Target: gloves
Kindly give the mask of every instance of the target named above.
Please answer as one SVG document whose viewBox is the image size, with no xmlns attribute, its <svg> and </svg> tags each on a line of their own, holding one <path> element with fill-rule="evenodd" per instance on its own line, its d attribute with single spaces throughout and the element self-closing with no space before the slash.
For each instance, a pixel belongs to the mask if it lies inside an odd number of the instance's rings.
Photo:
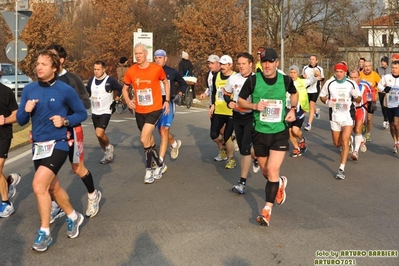
<svg viewBox="0 0 399 266">
<path fill-rule="evenodd" d="M 116 106 L 118 103 L 119 102 L 114 100 L 110 106 L 110 110 L 112 110 L 112 115 L 116 110 Z"/>
<path fill-rule="evenodd" d="M 388 92 L 392 89 L 391 88 L 390 86 L 386 86 L 384 89 L 385 94 L 386 93 L 390 93 Z"/>
</svg>

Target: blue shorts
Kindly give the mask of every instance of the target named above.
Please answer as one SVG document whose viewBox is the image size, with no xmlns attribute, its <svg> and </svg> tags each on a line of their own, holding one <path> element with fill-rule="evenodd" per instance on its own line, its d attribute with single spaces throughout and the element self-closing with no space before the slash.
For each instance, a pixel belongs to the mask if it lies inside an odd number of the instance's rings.
<svg viewBox="0 0 399 266">
<path fill-rule="evenodd" d="M 164 113 L 164 109 L 163 108 L 162 115 L 162 116 L 158 124 L 158 129 L 160 129 L 162 127 L 160 126 L 170 128 L 173 122 L 175 113 L 175 107 L 176 107 L 174 102 L 170 102 L 169 104 L 170 110 L 169 114 L 165 115 Z"/>
</svg>

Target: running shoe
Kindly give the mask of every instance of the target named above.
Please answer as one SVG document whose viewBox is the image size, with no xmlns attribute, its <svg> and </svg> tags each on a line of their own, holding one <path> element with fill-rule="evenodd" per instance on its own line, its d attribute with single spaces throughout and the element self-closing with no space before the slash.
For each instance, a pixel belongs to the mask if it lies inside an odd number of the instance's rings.
<svg viewBox="0 0 399 266">
<path fill-rule="evenodd" d="M 281 176 L 279 182 L 279 188 L 277 192 L 276 199 L 275 197 L 275 202 L 279 205 L 283 204 L 285 202 L 286 198 L 286 194 L 285 189 L 287 185 L 287 178 L 285 176 Z"/>
<path fill-rule="evenodd" d="M 102 195 L 101 191 L 95 190 L 95 198 L 93 199 L 88 198 L 88 203 L 86 212 L 86 216 L 91 218 L 97 215 L 100 205 L 99 207 L 100 200 L 101 202 Z"/>
<path fill-rule="evenodd" d="M 310 126 L 312 125 L 308 123 L 304 128 L 306 131 L 311 131 L 312 126 Z"/>
<path fill-rule="evenodd" d="M 370 134 L 366 134 L 365 137 L 367 142 L 371 142 L 372 141 L 371 138 Z"/>
<path fill-rule="evenodd" d="M 18 185 L 21 179 L 21 177 L 19 173 L 12 173 L 7 177 L 11 179 L 11 182 L 9 186 L 8 187 L 8 198 L 9 200 L 13 198 L 15 196 L 16 192 L 16 185 Z"/>
<path fill-rule="evenodd" d="M 227 152 L 226 147 L 223 146 L 220 151 L 220 155 L 223 160 L 227 160 L 228 159 L 227 154 Z"/>
<path fill-rule="evenodd" d="M 345 179 L 345 172 L 341 169 L 339 169 L 336 176 L 334 177 L 337 179 L 341 179 L 341 180 Z"/>
<path fill-rule="evenodd" d="M 70 238 L 74 238 L 78 237 L 79 233 L 79 228 L 82 223 L 83 223 L 84 217 L 83 215 L 77 212 L 76 212 L 78 217 L 74 220 L 69 219 L 66 219 L 67 224 L 68 222 L 67 231 L 67 236 Z"/>
<path fill-rule="evenodd" d="M 301 156 L 302 154 L 299 148 L 295 149 L 294 148 L 291 154 L 291 157 L 295 157 L 293 158 Z"/>
<path fill-rule="evenodd" d="M 146 184 L 150 184 L 154 182 L 153 172 L 152 168 L 148 168 L 147 170 L 146 168 L 146 173 L 144 179 L 144 183 Z"/>
<path fill-rule="evenodd" d="M 227 160 L 227 156 L 223 158 L 222 157 L 220 153 L 215 157 L 214 156 L 214 161 L 219 161 L 217 162 L 222 161 L 223 161 Z"/>
<path fill-rule="evenodd" d="M 225 166 L 226 169 L 232 169 L 236 167 L 236 162 L 234 158 L 232 157 L 233 158 L 229 158 Z"/>
<path fill-rule="evenodd" d="M 253 162 L 253 167 L 252 169 L 255 174 L 259 172 L 260 167 L 257 159 L 254 159 Z"/>
<path fill-rule="evenodd" d="M 105 153 L 103 158 L 100 160 L 100 164 L 106 164 L 110 162 L 107 158 L 107 153 Z"/>
<path fill-rule="evenodd" d="M 106 148 L 105 152 L 106 158 L 109 162 L 113 160 L 114 154 L 114 147 L 111 143 L 109 148 Z"/>
<path fill-rule="evenodd" d="M 170 153 L 171 159 L 176 159 L 178 157 L 179 153 L 179 149 L 181 146 L 181 140 L 176 140 L 177 145 L 176 148 L 173 148 L 171 145 L 171 151 Z"/>
<path fill-rule="evenodd" d="M 232 191 L 237 193 L 240 194 L 244 194 L 245 192 L 245 184 L 244 184 L 239 181 L 238 180 L 238 184 L 233 186 L 232 189 Z"/>
<path fill-rule="evenodd" d="M 14 208 L 12 203 L 10 203 L 10 205 L 4 202 L 2 202 L 0 206 L 0 217 L 3 218 L 9 217 L 14 211 Z"/>
<path fill-rule="evenodd" d="M 358 161 L 358 152 L 357 151 L 354 151 L 350 154 L 350 158 L 355 161 Z"/>
<path fill-rule="evenodd" d="M 262 226 L 269 226 L 270 222 L 271 214 L 272 210 L 269 206 L 265 206 L 262 210 L 260 215 L 257 217 L 256 221 Z"/>
<path fill-rule="evenodd" d="M 303 138 L 299 143 L 300 152 L 303 154 L 304 153 L 307 151 L 307 146 L 306 139 L 304 136 Z"/>
<path fill-rule="evenodd" d="M 156 166 L 155 170 L 153 172 L 153 178 L 156 179 L 161 179 L 162 177 L 162 175 L 165 171 L 166 173 L 167 167 L 165 163 L 162 163 L 162 166 Z"/>
<path fill-rule="evenodd" d="M 53 239 L 51 235 L 45 235 L 47 234 L 43 231 L 39 230 L 38 233 L 37 237 L 36 237 L 32 246 L 32 250 L 33 249 L 40 252 L 46 251 L 51 244 L 53 243 Z"/>
<path fill-rule="evenodd" d="M 366 140 L 363 136 L 363 141 L 361 143 L 360 147 L 360 151 L 364 153 L 365 152 L 367 151 Z"/>
<path fill-rule="evenodd" d="M 383 123 L 383 127 L 384 129 L 388 129 L 390 126 L 388 121 L 384 121 Z"/>
<path fill-rule="evenodd" d="M 393 152 L 396 153 L 398 153 L 399 148 L 399 144 L 394 144 Z"/>
<path fill-rule="evenodd" d="M 50 224 L 54 223 L 55 219 L 60 218 L 64 216 L 65 216 L 65 212 L 58 206 L 56 207 L 52 207 L 51 212 L 50 220 Z"/>
</svg>

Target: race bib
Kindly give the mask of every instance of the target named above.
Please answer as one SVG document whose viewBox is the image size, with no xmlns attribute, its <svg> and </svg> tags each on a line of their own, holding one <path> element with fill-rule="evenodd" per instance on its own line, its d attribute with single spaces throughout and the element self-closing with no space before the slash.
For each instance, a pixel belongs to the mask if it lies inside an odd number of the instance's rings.
<svg viewBox="0 0 399 266">
<path fill-rule="evenodd" d="M 338 111 L 348 111 L 349 109 L 349 103 L 345 102 L 337 102 L 335 105 L 335 110 Z"/>
<path fill-rule="evenodd" d="M 34 153 L 32 159 L 33 160 L 37 160 L 50 157 L 52 155 L 56 142 L 55 140 L 50 140 L 52 141 L 40 142 L 34 142 Z"/>
<path fill-rule="evenodd" d="M 369 92 L 367 93 L 366 94 L 367 101 L 372 101 L 372 93 Z"/>
<path fill-rule="evenodd" d="M 92 97 L 92 102 L 91 100 L 92 104 L 92 108 L 97 109 L 101 108 L 101 101 L 96 97 Z"/>
<path fill-rule="evenodd" d="M 388 99 L 388 105 L 391 106 L 398 106 L 399 104 L 399 90 L 395 90 L 393 89 L 389 92 Z"/>
<path fill-rule="evenodd" d="M 264 110 L 260 112 L 260 121 L 265 122 L 281 122 L 282 118 L 283 105 L 283 101 L 281 100 L 275 100 L 261 99 L 261 102 L 267 102 L 267 105 Z"/>
<path fill-rule="evenodd" d="M 224 88 L 222 87 L 218 87 L 217 90 L 217 100 L 219 101 L 223 101 L 224 103 L 225 99 L 224 101 L 224 96 L 223 92 Z"/>
<path fill-rule="evenodd" d="M 153 104 L 152 89 L 150 88 L 145 88 L 147 89 L 137 90 L 138 101 L 138 105 L 145 106 L 149 106 Z"/>
</svg>

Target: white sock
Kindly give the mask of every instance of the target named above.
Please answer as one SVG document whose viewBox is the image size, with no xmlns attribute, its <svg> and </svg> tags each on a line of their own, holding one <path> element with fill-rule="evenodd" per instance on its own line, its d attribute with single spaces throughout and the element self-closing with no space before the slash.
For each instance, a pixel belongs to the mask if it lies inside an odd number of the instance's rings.
<svg viewBox="0 0 399 266">
<path fill-rule="evenodd" d="M 78 218 L 77 214 L 75 210 L 73 210 L 73 212 L 69 215 L 67 215 L 69 219 L 73 220 L 74 221 Z"/>
<path fill-rule="evenodd" d="M 356 135 L 355 136 L 355 151 L 358 151 L 362 141 L 363 141 L 363 136 L 360 134 Z"/>
<path fill-rule="evenodd" d="M 340 164 L 340 167 L 339 168 L 344 171 L 345 169 L 345 164 Z"/>
<path fill-rule="evenodd" d="M 88 193 L 88 198 L 92 200 L 96 198 L 96 194 L 95 191 L 96 193 L 96 189 L 93 193 Z"/>
<path fill-rule="evenodd" d="M 111 144 L 110 143 L 107 147 L 106 145 L 106 149 L 110 149 L 111 148 Z"/>
<path fill-rule="evenodd" d="M 159 158 L 162 164 L 163 161 L 163 158 L 161 157 L 159 157 Z"/>
<path fill-rule="evenodd" d="M 50 228 L 46 228 L 40 227 L 40 231 L 44 231 L 48 237 L 49 234 L 50 236 Z"/>
<path fill-rule="evenodd" d="M 177 148 L 177 144 L 176 139 L 172 145 L 171 144 L 172 148 Z"/>
</svg>

